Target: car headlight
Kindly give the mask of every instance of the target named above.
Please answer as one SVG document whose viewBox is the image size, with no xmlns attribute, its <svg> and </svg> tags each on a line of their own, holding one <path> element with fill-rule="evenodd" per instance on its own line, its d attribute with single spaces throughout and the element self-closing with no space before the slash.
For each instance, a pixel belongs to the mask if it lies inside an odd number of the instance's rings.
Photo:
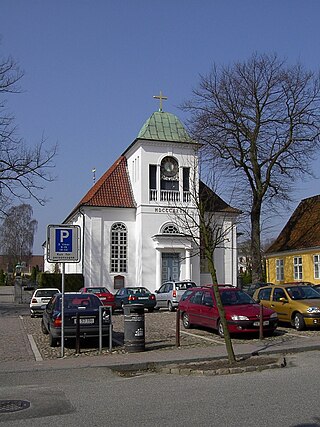
<svg viewBox="0 0 320 427">
<path fill-rule="evenodd" d="M 271 318 L 278 318 L 278 316 L 276 312 L 275 312 L 271 314 L 270 317 Z"/>
<path fill-rule="evenodd" d="M 307 310 L 308 313 L 320 313 L 320 308 L 318 307 L 308 307 Z"/>
<path fill-rule="evenodd" d="M 238 315 L 233 315 L 232 314 L 231 319 L 236 321 L 239 320 L 248 320 L 250 319 L 246 316 Z"/>
</svg>

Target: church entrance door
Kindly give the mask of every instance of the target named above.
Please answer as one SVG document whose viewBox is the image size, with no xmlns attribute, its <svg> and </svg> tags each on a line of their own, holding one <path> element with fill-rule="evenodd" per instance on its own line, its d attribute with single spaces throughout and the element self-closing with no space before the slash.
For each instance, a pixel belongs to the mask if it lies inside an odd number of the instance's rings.
<svg viewBox="0 0 320 427">
<path fill-rule="evenodd" d="M 178 281 L 180 278 L 180 259 L 179 254 L 175 253 L 163 253 L 162 256 L 162 283 L 168 281 Z"/>
</svg>

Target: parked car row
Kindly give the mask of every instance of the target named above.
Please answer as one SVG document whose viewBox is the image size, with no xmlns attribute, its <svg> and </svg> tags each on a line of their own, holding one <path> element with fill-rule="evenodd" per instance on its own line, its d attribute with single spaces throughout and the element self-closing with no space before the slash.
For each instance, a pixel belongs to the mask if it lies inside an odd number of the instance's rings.
<svg viewBox="0 0 320 427">
<path fill-rule="evenodd" d="M 150 292 L 146 287 L 136 286 L 138 287 L 123 287 L 113 294 L 105 287 L 84 287 L 80 289 L 79 293 L 87 293 L 94 294 L 102 300 L 103 305 L 112 307 L 112 311 L 119 310 L 123 310 L 124 305 L 129 304 L 143 304 L 145 308 L 150 312 L 164 308 L 173 311 L 177 308 L 181 297 L 186 290 L 197 286 L 195 282 L 189 281 L 170 281 L 165 283 L 154 293 Z M 41 288 L 34 292 L 30 304 L 30 311 L 32 316 L 38 315 L 42 315 L 45 304 L 49 302 L 51 296 L 60 291 L 56 288 Z"/>
<path fill-rule="evenodd" d="M 98 336 L 100 306 L 109 306 L 113 310 L 123 310 L 126 304 L 141 304 L 150 312 L 162 308 L 172 311 L 179 307 L 182 324 L 187 329 L 194 326 L 206 327 L 215 330 L 222 338 L 225 333 L 223 325 L 219 315 L 218 304 L 213 285 L 198 287 L 194 282 L 188 281 L 170 282 L 163 284 L 157 292 L 151 293 L 146 287 L 131 287 L 119 289 L 115 295 L 103 287 L 82 288 L 79 292 L 65 293 L 65 337 L 75 337 L 76 319 L 79 318 L 82 335 L 91 337 Z M 262 318 L 262 328 L 264 335 L 273 334 L 279 321 L 289 323 L 298 330 L 320 325 L 320 285 L 317 286 L 300 282 L 280 285 L 269 284 L 265 286 L 257 287 L 252 298 L 247 292 L 235 287 L 224 285 L 218 285 L 218 290 L 224 310 L 228 329 L 231 334 L 256 333 L 260 331 L 260 322 Z M 56 346 L 61 337 L 61 305 L 62 295 L 57 288 L 40 288 L 35 291 L 30 303 L 31 316 L 42 315 L 41 331 L 49 336 L 51 346 Z M 109 331 L 107 326 L 110 319 L 108 311 L 103 311 L 103 336 L 107 335 Z"/>
</svg>

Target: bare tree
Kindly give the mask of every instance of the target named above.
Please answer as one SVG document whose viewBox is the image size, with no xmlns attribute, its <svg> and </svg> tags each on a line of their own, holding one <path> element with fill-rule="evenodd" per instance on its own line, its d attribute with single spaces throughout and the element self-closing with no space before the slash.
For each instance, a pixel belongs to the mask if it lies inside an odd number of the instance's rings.
<svg viewBox="0 0 320 427">
<path fill-rule="evenodd" d="M 1 253 L 6 256 L 9 263 L 14 266 L 18 263 L 27 262 L 32 254 L 32 250 L 34 241 L 34 236 L 37 229 L 37 220 L 32 219 L 33 211 L 31 206 L 27 204 L 22 204 L 10 208 L 0 228 L 1 244 Z"/>
<path fill-rule="evenodd" d="M 229 236 L 234 226 L 233 219 L 230 224 L 226 226 L 228 217 L 237 215 L 241 212 L 232 208 L 227 204 L 212 190 L 204 183 L 197 179 L 197 167 L 190 167 L 193 172 L 193 177 L 190 177 L 191 186 L 190 191 L 190 204 L 175 202 L 173 213 L 170 218 L 176 225 L 182 238 L 187 239 L 191 242 L 193 249 L 193 256 L 199 255 L 203 266 L 204 262 L 211 277 L 220 320 L 227 351 L 229 363 L 233 363 L 236 361 L 231 339 L 228 328 L 224 310 L 218 286 L 217 274 L 215 262 L 215 251 L 219 248 L 224 247 L 229 240 Z"/>
<path fill-rule="evenodd" d="M 305 70 L 300 64 L 289 66 L 275 55 L 254 54 L 249 60 L 219 69 L 215 66 L 207 76 L 201 76 L 199 87 L 193 91 L 193 98 L 181 107 L 191 113 L 190 124 L 194 138 L 205 145 L 207 160 L 220 158 L 220 166 L 237 185 L 242 204 L 249 207 L 251 230 L 251 248 L 253 281 L 261 281 L 263 276 L 260 245 L 261 221 L 264 206 L 276 205 L 290 200 L 290 191 L 295 180 L 305 174 L 312 176 L 310 161 L 318 154 L 320 126 L 319 79 L 314 73 Z"/>
<path fill-rule="evenodd" d="M 23 76 L 23 73 L 17 64 L 12 58 L 0 58 L 0 212 L 5 212 L 6 208 L 15 199 L 23 200 L 33 198 L 42 205 L 47 201 L 40 194 L 43 189 L 46 182 L 51 182 L 54 178 L 50 175 L 50 170 L 53 166 L 53 159 L 56 154 L 57 147 L 46 148 L 44 137 L 39 143 L 32 147 L 28 146 L 23 139 L 18 136 L 17 128 L 15 124 L 15 117 L 8 111 L 7 104 L 7 100 L 3 97 L 9 94 L 18 93 L 21 91 L 19 83 Z"/>
</svg>

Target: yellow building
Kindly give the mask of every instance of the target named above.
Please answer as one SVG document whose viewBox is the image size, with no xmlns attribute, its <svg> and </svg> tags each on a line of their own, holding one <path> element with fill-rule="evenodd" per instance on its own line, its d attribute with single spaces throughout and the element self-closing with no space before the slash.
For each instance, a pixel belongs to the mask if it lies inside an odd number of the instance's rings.
<svg viewBox="0 0 320 427">
<path fill-rule="evenodd" d="M 302 200 L 285 226 L 274 243 L 269 248 L 266 252 L 266 265 L 267 281 L 277 284 L 289 282 L 296 282 L 307 281 L 316 284 L 320 283 L 320 195 L 319 195 Z"/>
</svg>

